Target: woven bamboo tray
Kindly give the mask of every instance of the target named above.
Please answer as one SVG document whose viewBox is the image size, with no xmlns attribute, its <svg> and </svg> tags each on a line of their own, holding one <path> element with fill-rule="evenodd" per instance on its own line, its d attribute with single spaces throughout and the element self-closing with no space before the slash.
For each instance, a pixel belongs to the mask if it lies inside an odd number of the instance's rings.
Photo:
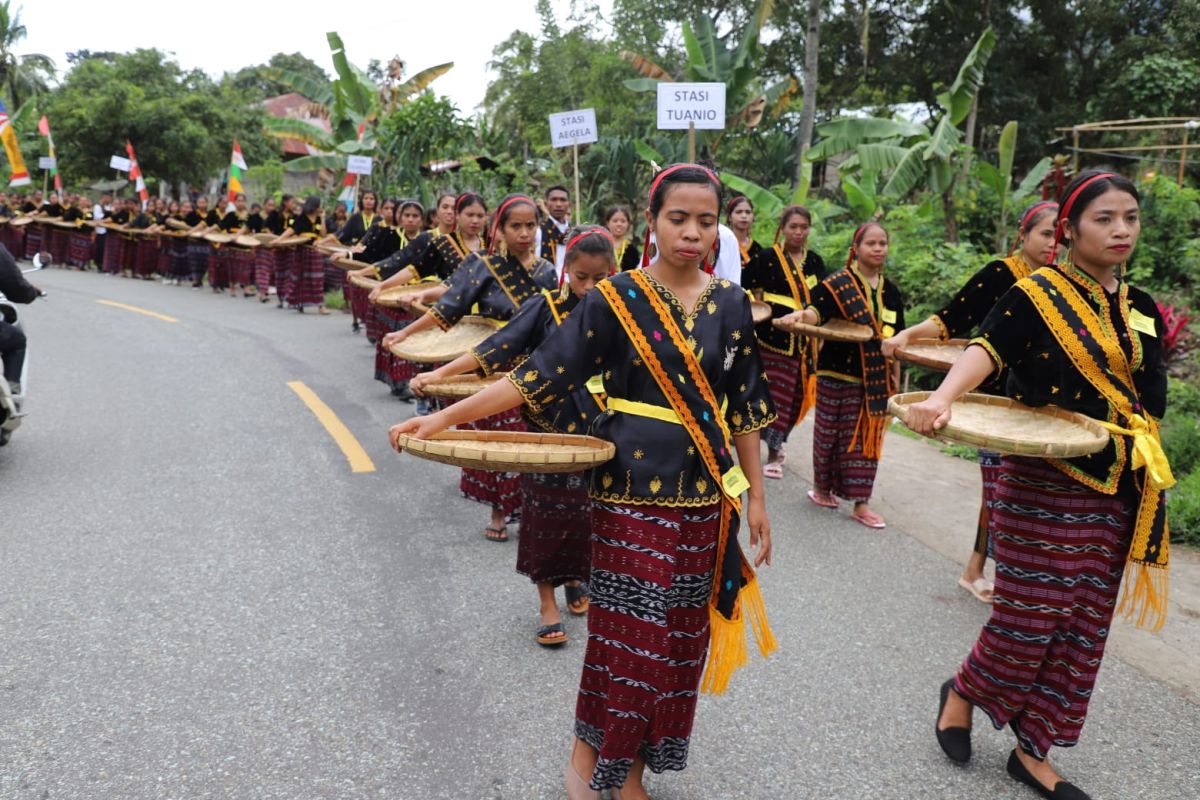
<svg viewBox="0 0 1200 800">
<path fill-rule="evenodd" d="M 252 249 L 261 246 L 261 243 L 254 235 L 240 234 L 236 236 L 235 235 L 233 243 L 240 247 L 248 248 Z"/>
<path fill-rule="evenodd" d="M 163 223 L 167 226 L 176 230 L 188 230 L 190 226 L 188 226 L 186 222 L 180 219 L 169 218 Z"/>
<path fill-rule="evenodd" d="M 446 363 L 452 361 L 480 344 L 500 327 L 498 321 L 476 316 L 467 316 L 446 332 L 436 328 L 425 330 L 412 335 L 399 343 L 391 345 L 390 350 L 397 357 L 416 363 Z"/>
<path fill-rule="evenodd" d="M 936 437 L 949 442 L 984 448 L 1007 454 L 1043 458 L 1070 458 L 1092 454 L 1104 449 L 1109 440 L 1109 433 L 1094 420 L 1084 415 L 1055 407 L 1031 408 L 1010 398 L 970 393 L 952 405 L 951 421 L 936 433 Z M 927 399 L 932 392 L 911 392 L 892 396 L 889 401 L 889 411 L 903 422 L 909 406 Z"/>
<path fill-rule="evenodd" d="M 795 334 L 826 340 L 859 343 L 871 340 L 874 336 L 874 332 L 871 327 L 854 323 L 840 319 L 832 319 L 820 326 L 815 326 L 800 322 L 785 322 L 781 319 L 775 319 L 772 323 L 776 327 Z"/>
<path fill-rule="evenodd" d="M 277 237 L 274 233 L 263 231 L 251 235 L 263 244 L 267 244 L 273 242 Z"/>
<path fill-rule="evenodd" d="M 58 219 L 47 219 L 45 223 L 55 227 L 74 230 L 77 226 L 74 222 L 69 222 Z"/>
<path fill-rule="evenodd" d="M 188 237 L 196 239 L 204 239 L 208 236 L 208 231 L 204 230 L 198 230 L 196 231 L 192 231 L 188 233 Z"/>
<path fill-rule="evenodd" d="M 522 472 L 531 473 L 576 472 L 603 464 L 612 458 L 616 448 L 611 442 L 588 436 L 529 432 L 454 430 L 443 432 L 430 439 L 416 439 L 403 434 L 397 438 L 401 449 L 419 457 L 456 466 L 500 472 Z"/>
<path fill-rule="evenodd" d="M 202 238 L 206 241 L 215 244 L 228 244 L 232 242 L 235 237 L 228 234 L 212 232 L 204 234 Z"/>
<path fill-rule="evenodd" d="M 764 302 L 752 300 L 751 303 L 753 323 L 758 324 L 770 320 L 772 316 L 772 309 L 770 305 Z"/>
<path fill-rule="evenodd" d="M 898 360 L 940 371 L 948 371 L 962 354 L 968 342 L 963 339 L 942 340 L 929 338 L 912 339 L 905 347 L 895 349 L 895 358 Z"/>
<path fill-rule="evenodd" d="M 372 290 L 378 286 L 380 282 L 376 279 L 363 276 L 353 275 L 349 279 L 350 283 L 357 287 L 368 291 Z"/>
<path fill-rule="evenodd" d="M 489 376 L 465 375 L 455 376 L 438 381 L 425 384 L 421 390 L 423 394 L 432 396 L 459 399 L 471 396 L 506 377 L 507 373 L 497 373 Z"/>
<path fill-rule="evenodd" d="M 21 227 L 29 224 L 34 221 L 32 217 L 18 217 L 9 220 L 9 225 L 15 227 Z"/>
<path fill-rule="evenodd" d="M 391 287 L 381 292 L 375 304 L 385 307 L 394 308 L 403 307 L 398 298 L 407 295 L 422 292 L 437 285 L 431 282 L 422 281 L 414 283 Z M 411 307 L 416 308 L 415 304 Z"/>
</svg>

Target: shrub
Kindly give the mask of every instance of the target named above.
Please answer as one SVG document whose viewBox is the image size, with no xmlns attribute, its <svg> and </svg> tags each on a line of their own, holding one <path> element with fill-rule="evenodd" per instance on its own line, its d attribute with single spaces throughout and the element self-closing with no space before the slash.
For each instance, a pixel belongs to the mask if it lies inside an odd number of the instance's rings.
<svg viewBox="0 0 1200 800">
<path fill-rule="evenodd" d="M 1192 287 L 1197 265 L 1200 264 L 1200 230 L 1196 227 L 1200 216 L 1200 190 L 1188 187 L 1181 187 L 1165 175 L 1158 175 L 1140 185 L 1142 227 L 1139 241 L 1129 264 L 1128 276 L 1131 283 L 1151 289 L 1166 289 L 1175 290 Z"/>
<path fill-rule="evenodd" d="M 1173 378 L 1168 379 L 1167 407 L 1170 412 L 1193 418 L 1200 418 L 1200 388 L 1194 383 Z"/>
<path fill-rule="evenodd" d="M 1168 493 L 1168 520 L 1173 541 L 1200 547 L 1200 471 L 1196 471 L 1181 479 Z"/>
</svg>

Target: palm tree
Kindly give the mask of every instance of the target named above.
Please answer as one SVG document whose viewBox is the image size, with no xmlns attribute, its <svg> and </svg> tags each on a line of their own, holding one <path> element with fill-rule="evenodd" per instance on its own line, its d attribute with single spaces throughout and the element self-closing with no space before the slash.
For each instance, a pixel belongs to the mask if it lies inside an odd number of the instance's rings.
<svg viewBox="0 0 1200 800">
<path fill-rule="evenodd" d="M 11 10 L 11 0 L 0 0 L 0 88 L 6 92 L 11 111 L 15 112 L 24 100 L 47 91 L 49 79 L 54 74 L 55 64 L 48 56 L 41 54 L 16 55 L 13 51 L 19 41 L 26 37 L 27 30 L 20 20 L 20 12 Z"/>
</svg>

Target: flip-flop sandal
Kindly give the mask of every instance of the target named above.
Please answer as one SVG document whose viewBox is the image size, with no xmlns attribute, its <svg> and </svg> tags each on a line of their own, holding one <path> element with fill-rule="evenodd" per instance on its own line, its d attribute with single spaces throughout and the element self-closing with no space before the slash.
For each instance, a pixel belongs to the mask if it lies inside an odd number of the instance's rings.
<svg viewBox="0 0 1200 800">
<path fill-rule="evenodd" d="M 813 490 L 808 490 L 806 494 L 809 500 L 816 505 L 824 508 L 833 509 L 839 508 L 839 504 L 836 500 L 829 496 L 821 496 Z"/>
<path fill-rule="evenodd" d="M 767 462 L 762 469 L 762 473 L 764 477 L 774 479 L 783 479 L 783 471 L 782 462 Z"/>
<path fill-rule="evenodd" d="M 559 647 L 567 642 L 567 636 L 563 624 L 560 622 L 550 625 L 544 625 L 538 628 L 536 632 L 537 643 L 542 646 L 548 648 Z M 551 636 L 551 634 L 562 634 L 555 636 Z"/>
<path fill-rule="evenodd" d="M 569 611 L 576 616 L 581 616 L 587 613 L 590 604 L 588 588 L 586 584 L 582 583 L 574 587 L 568 584 L 564 585 L 565 594 Z"/>
<path fill-rule="evenodd" d="M 882 517 L 873 511 L 868 511 L 865 515 L 852 512 L 849 518 L 871 529 L 882 529 L 886 527 L 886 524 Z"/>
<path fill-rule="evenodd" d="M 489 541 L 501 543 L 507 542 L 509 538 L 505 527 L 503 526 L 497 528 L 489 526 L 485 527 L 485 538 Z"/>
<path fill-rule="evenodd" d="M 989 604 L 993 603 L 994 589 L 994 585 L 985 578 L 979 578 L 972 582 L 968 582 L 965 578 L 958 578 L 958 584 L 982 603 Z"/>
</svg>

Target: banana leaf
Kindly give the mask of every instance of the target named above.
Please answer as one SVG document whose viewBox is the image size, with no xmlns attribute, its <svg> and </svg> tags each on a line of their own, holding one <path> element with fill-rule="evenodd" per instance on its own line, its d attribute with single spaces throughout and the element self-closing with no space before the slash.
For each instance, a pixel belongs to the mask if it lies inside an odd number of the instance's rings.
<svg viewBox="0 0 1200 800">
<path fill-rule="evenodd" d="M 265 131 L 274 137 L 296 139 L 317 148 L 324 150 L 333 150 L 336 144 L 329 134 L 321 128 L 299 119 L 266 117 L 263 122 Z"/>
<path fill-rule="evenodd" d="M 930 131 L 924 126 L 904 121 L 870 117 L 836 119 L 817 126 L 814 133 L 821 139 L 807 150 L 805 158 L 810 161 L 820 161 L 841 153 L 856 149 L 858 145 L 880 139 L 907 139 L 917 137 L 927 137 Z"/>
<path fill-rule="evenodd" d="M 654 62 L 638 54 L 628 51 L 621 51 L 620 57 L 629 63 L 645 77 L 658 81 L 673 81 L 674 79 L 666 70 Z"/>
<path fill-rule="evenodd" d="M 728 172 L 722 172 L 720 177 L 723 183 L 731 189 L 744 195 L 750 200 L 754 207 L 756 214 L 769 218 L 774 218 L 780 215 L 784 207 L 784 202 L 771 191 L 749 180 Z"/>
<path fill-rule="evenodd" d="M 925 176 L 927 171 L 924 155 L 924 146 L 919 144 L 910 148 L 902 160 L 897 164 L 883 188 L 881 194 L 890 198 L 898 198 L 907 194 L 918 185 Z"/>
<path fill-rule="evenodd" d="M 856 149 L 857 162 L 861 171 L 879 174 L 886 174 L 895 168 L 904 158 L 908 153 L 910 148 L 902 147 L 894 143 L 867 143 L 859 145 Z M 844 167 L 845 162 L 839 166 L 839 171 Z"/>
<path fill-rule="evenodd" d="M 688 61 L 688 67 L 689 77 L 702 81 L 716 81 L 715 62 L 709 61 L 710 50 L 703 46 L 689 23 L 685 22 L 682 25 L 682 34 Z"/>
<path fill-rule="evenodd" d="M 392 90 L 393 96 L 399 98 L 400 103 L 428 87 L 432 82 L 449 71 L 454 66 L 454 62 L 446 62 L 419 72 Z"/>
<path fill-rule="evenodd" d="M 311 155 L 284 162 L 284 170 L 291 172 L 299 172 L 314 171 L 322 169 L 327 169 L 337 172 L 345 171 L 346 161 L 345 156 L 331 155 Z"/>
<path fill-rule="evenodd" d="M 338 76 L 337 84 L 339 93 L 343 96 L 347 104 L 361 115 L 366 116 L 370 110 L 373 93 L 364 86 L 359 73 L 350 63 L 346 55 L 345 48 L 340 36 L 335 32 L 328 32 L 327 37 L 335 70 Z"/>
<path fill-rule="evenodd" d="M 651 161 L 661 166 L 666 166 L 665 160 L 662 154 L 643 140 L 639 138 L 633 141 L 634 148 L 638 156 L 645 161 Z"/>
<path fill-rule="evenodd" d="M 1013 198 L 1015 204 L 1023 201 L 1028 197 L 1038 191 L 1042 182 L 1052 167 L 1052 160 L 1048 157 L 1044 157 L 1034 166 L 1020 183 L 1014 193 Z"/>
<path fill-rule="evenodd" d="M 842 178 L 842 188 L 847 200 L 848 205 L 856 218 L 862 220 L 870 219 L 877 209 L 878 205 L 874 189 L 875 175 L 866 175 L 865 187 L 856 181 L 852 177 L 846 176 Z"/>
<path fill-rule="evenodd" d="M 993 190 L 998 195 L 1003 197 L 1005 188 L 1004 183 L 1004 179 L 1000 171 L 993 165 L 985 161 L 977 160 L 973 166 L 974 173 L 984 185 Z"/>
<path fill-rule="evenodd" d="M 278 68 L 271 68 L 265 71 L 265 75 L 271 79 L 279 82 L 316 104 L 327 108 L 333 101 L 333 93 L 329 84 L 320 82 L 305 74 Z"/>
<path fill-rule="evenodd" d="M 937 96 L 938 101 L 946 110 L 954 126 L 960 124 L 968 115 L 975 96 L 983 82 L 987 64 L 996 45 L 996 37 L 993 29 L 990 25 L 980 37 L 962 64 L 955 80 L 947 90 Z"/>
<path fill-rule="evenodd" d="M 628 79 L 623 81 L 623 85 L 630 90 L 637 92 L 656 92 L 658 84 L 664 81 L 651 78 L 639 78 L 635 79 Z"/>
</svg>

